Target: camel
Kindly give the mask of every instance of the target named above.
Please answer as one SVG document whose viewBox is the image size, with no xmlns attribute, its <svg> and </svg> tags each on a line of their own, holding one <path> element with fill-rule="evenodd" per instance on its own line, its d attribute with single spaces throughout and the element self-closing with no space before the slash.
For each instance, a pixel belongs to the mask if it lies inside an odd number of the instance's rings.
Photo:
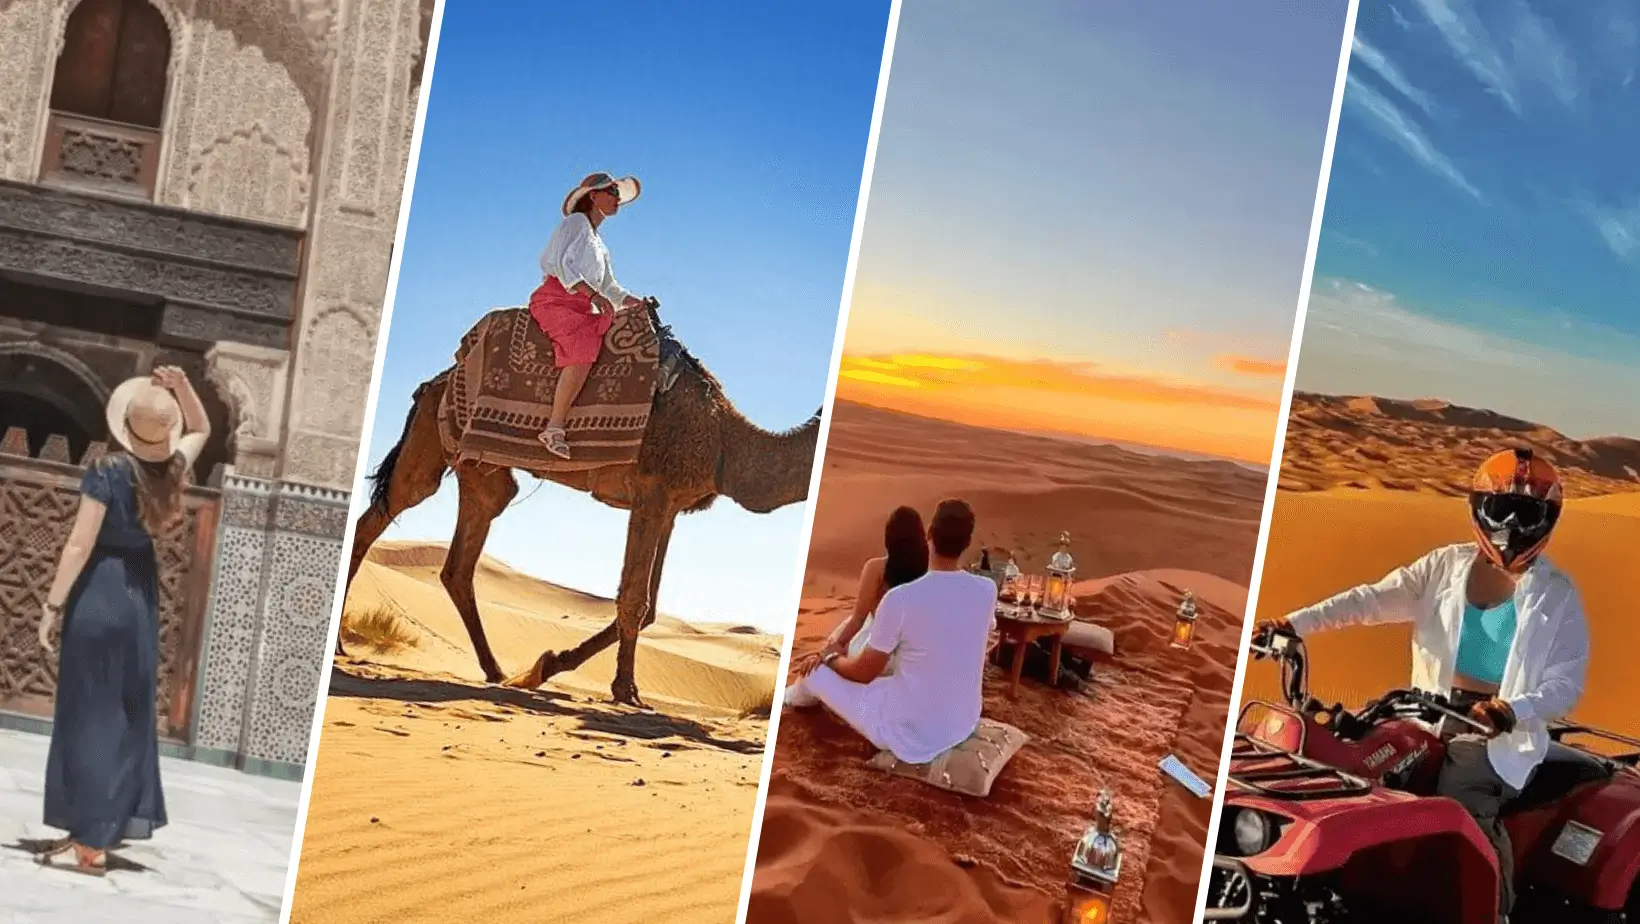
<svg viewBox="0 0 1640 924">
<path fill-rule="evenodd" d="M 624 560 L 616 602 L 616 616 L 610 625 L 567 652 L 544 651 L 530 668 L 504 682 L 510 687 L 537 688 L 556 673 L 576 668 L 618 640 L 617 669 L 611 688 L 614 701 L 643 708 L 635 680 L 634 661 L 638 634 L 652 623 L 665 557 L 677 515 L 707 510 L 721 494 L 759 515 L 807 499 L 820 425 L 820 411 L 799 427 L 779 434 L 751 424 L 733 405 L 705 366 L 686 354 L 672 386 L 656 398 L 636 463 L 581 472 L 536 474 L 630 513 Z M 453 462 L 439 438 L 437 414 L 452 368 L 417 386 L 402 436 L 371 475 L 371 503 L 357 522 L 346 587 L 350 587 L 370 547 L 396 517 L 432 496 L 453 468 L 459 488 L 457 525 L 440 578 L 464 623 L 488 682 L 501 683 L 504 675 L 490 647 L 476 606 L 473 579 L 492 521 L 515 499 L 518 489 L 513 471 L 505 467 Z M 339 636 L 336 654 L 347 655 Z"/>
</svg>

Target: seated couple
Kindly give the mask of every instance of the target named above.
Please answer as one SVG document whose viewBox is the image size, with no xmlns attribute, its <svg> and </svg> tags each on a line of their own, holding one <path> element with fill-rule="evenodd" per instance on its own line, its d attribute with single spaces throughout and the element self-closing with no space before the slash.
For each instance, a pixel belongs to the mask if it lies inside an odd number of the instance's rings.
<svg viewBox="0 0 1640 924">
<path fill-rule="evenodd" d="M 903 507 L 893 513 L 885 530 L 886 556 L 867 562 L 854 614 L 828 638 L 825 650 L 794 662 L 793 674 L 799 678 L 785 691 L 784 706 L 803 707 L 822 703 L 877 747 L 910 764 L 925 764 L 971 737 L 981 717 L 983 671 L 994 624 L 997 587 L 991 579 L 962 570 L 960 559 L 971 543 L 976 519 L 968 505 L 959 499 L 941 502 L 925 534 L 917 511 Z"/>
</svg>

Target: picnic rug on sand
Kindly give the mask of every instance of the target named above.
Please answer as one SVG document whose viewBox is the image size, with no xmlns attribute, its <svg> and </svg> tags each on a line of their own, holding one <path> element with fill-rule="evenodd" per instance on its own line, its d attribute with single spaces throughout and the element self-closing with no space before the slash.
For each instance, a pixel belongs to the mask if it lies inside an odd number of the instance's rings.
<svg viewBox="0 0 1640 924">
<path fill-rule="evenodd" d="M 541 473 L 581 471 L 636 462 L 657 389 L 660 356 L 659 339 L 647 314 L 637 311 L 619 312 L 605 337 L 602 352 L 565 424 L 572 459 L 561 459 L 549 453 L 538 439 L 548 420 L 559 375 L 551 342 L 523 307 L 490 310 L 462 339 L 438 413 L 440 439 L 457 462 L 475 461 Z"/>
</svg>

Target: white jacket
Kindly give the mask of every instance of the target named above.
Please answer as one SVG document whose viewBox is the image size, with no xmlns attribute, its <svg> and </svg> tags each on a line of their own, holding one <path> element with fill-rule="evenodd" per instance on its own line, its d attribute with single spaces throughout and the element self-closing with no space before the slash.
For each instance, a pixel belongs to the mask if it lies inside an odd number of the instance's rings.
<svg viewBox="0 0 1640 924">
<path fill-rule="evenodd" d="M 1568 715 L 1582 696 L 1589 653 L 1589 641 L 1580 596 L 1568 577 L 1540 555 L 1520 578 L 1513 598 L 1517 612 L 1516 632 L 1497 694 L 1515 710 L 1516 726 L 1512 733 L 1494 738 L 1488 744 L 1489 761 L 1499 777 L 1519 791 L 1524 788 L 1532 772 L 1545 758 L 1549 741 L 1547 725 Z M 1472 542 L 1443 547 L 1399 568 L 1375 584 L 1358 586 L 1290 615 L 1291 627 L 1301 636 L 1352 625 L 1413 624 L 1411 685 L 1443 695 L 1450 693 L 1467 596 L 1467 581 L 1478 551 Z"/>
</svg>

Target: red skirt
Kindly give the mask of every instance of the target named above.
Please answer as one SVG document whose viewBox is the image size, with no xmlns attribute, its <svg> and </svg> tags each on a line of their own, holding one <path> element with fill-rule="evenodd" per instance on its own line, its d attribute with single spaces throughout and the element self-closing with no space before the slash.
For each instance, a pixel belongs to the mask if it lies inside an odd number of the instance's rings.
<svg viewBox="0 0 1640 924">
<path fill-rule="evenodd" d="M 556 367 L 593 364 L 600 354 L 603 340 L 614 320 L 610 313 L 592 314 L 591 297 L 568 292 L 555 277 L 547 277 L 529 298 L 529 309 L 532 317 L 553 343 Z"/>
</svg>

